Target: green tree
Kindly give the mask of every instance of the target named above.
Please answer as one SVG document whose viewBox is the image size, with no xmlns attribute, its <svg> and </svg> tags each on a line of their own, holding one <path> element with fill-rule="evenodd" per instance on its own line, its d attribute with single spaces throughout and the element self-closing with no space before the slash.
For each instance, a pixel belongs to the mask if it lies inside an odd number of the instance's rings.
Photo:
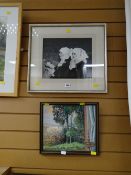
<svg viewBox="0 0 131 175">
<path fill-rule="evenodd" d="M 77 131 L 78 130 L 72 127 L 71 127 L 67 130 L 66 135 L 68 137 L 69 137 L 70 144 L 72 142 L 72 138 L 76 137 L 78 133 Z"/>
<path fill-rule="evenodd" d="M 5 24 L 1 22 L 0 23 L 0 48 L 5 48 L 6 46 L 6 41 L 7 29 L 6 24 Z"/>
<path fill-rule="evenodd" d="M 68 142 L 68 137 L 69 139 L 70 144 L 72 142 L 72 138 L 76 138 L 78 133 L 79 133 L 79 135 L 83 134 L 84 130 L 84 107 L 79 105 L 53 105 L 53 110 L 54 120 L 58 123 L 64 126 L 64 130 L 66 137 L 66 142 Z M 75 119 L 76 120 L 72 121 L 73 112 L 75 112 L 77 114 Z M 69 118 L 71 119 L 69 124 Z"/>
<path fill-rule="evenodd" d="M 66 124 L 67 129 L 69 127 L 68 123 L 68 119 L 69 117 L 75 109 L 75 106 L 73 105 L 53 105 L 53 111 L 54 119 L 56 122 L 61 124 L 62 125 Z"/>
</svg>

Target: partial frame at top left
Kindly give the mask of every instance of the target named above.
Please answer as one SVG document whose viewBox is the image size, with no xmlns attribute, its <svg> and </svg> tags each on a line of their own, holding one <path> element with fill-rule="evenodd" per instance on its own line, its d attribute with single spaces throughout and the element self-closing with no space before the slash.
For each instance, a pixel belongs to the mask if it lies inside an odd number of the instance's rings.
<svg viewBox="0 0 131 175">
<path fill-rule="evenodd" d="M 20 44 L 21 36 L 22 16 L 22 4 L 20 3 L 0 3 L 0 96 L 9 96 L 14 97 L 18 96 L 18 82 L 19 72 L 20 52 Z"/>
</svg>

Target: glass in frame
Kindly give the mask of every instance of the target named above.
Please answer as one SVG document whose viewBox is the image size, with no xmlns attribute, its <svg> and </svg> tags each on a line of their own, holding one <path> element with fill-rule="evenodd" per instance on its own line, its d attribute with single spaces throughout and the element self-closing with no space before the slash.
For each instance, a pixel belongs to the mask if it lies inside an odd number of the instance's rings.
<svg viewBox="0 0 131 175">
<path fill-rule="evenodd" d="M 30 27 L 29 52 L 29 58 L 28 81 L 28 92 L 67 92 L 80 93 L 78 92 L 87 93 L 107 93 L 107 73 L 106 38 L 106 24 L 41 24 L 31 24 Z"/>
<path fill-rule="evenodd" d="M 98 114 L 99 116 L 98 107 L 98 103 L 49 103 L 49 104 L 41 102 L 40 119 L 40 153 L 43 154 L 76 154 L 97 155 L 98 153 Z"/>
<path fill-rule="evenodd" d="M 18 94 L 18 85 L 19 69 L 20 44 L 21 28 L 22 7 L 21 3 L 0 3 L 0 96 L 17 96 Z"/>
</svg>

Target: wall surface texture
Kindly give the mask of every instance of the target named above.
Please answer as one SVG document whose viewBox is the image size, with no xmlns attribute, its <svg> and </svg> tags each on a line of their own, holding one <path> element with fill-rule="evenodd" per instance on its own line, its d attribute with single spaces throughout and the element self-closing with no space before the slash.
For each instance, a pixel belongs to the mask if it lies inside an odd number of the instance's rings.
<svg viewBox="0 0 131 175">
<path fill-rule="evenodd" d="M 124 0 L 17 0 L 0 0 L 0 2 L 22 2 L 23 6 L 23 15 L 22 38 L 21 48 L 25 49 L 21 53 L 19 88 L 19 94 L 18 98 L 0 98 L 0 166 L 8 166 L 12 167 L 13 172 L 30 173 L 53 175 L 101 175 L 127 175 L 131 174 L 131 129 L 129 125 L 129 119 L 127 95 L 126 62 L 126 48 L 125 27 L 125 23 Z M 29 24 L 34 23 L 66 23 L 69 22 L 92 22 L 97 23 L 101 22 L 107 24 L 107 33 L 108 77 L 108 94 L 54 94 L 45 93 L 37 94 L 31 94 L 27 93 L 27 74 L 28 48 Z M 82 156 L 44 156 L 39 154 L 39 112 L 40 102 L 99 102 L 100 106 L 100 112 L 99 121 L 100 125 L 99 129 L 100 145 L 100 155 L 96 157 Z"/>
</svg>

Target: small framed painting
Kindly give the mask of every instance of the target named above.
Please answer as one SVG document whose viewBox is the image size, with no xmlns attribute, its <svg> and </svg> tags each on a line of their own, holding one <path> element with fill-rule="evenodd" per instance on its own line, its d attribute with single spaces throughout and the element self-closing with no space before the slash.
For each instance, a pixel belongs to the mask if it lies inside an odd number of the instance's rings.
<svg viewBox="0 0 131 175">
<path fill-rule="evenodd" d="M 20 46 L 21 24 L 21 22 L 22 8 L 21 3 L 0 3 L 0 96 L 17 96 L 18 92 L 18 86 L 19 68 L 19 64 Z"/>
<path fill-rule="evenodd" d="M 32 24 L 30 25 L 29 46 L 29 58 L 28 81 L 28 92 L 72 92 L 77 93 L 81 92 L 86 93 L 107 93 L 107 70 L 106 47 L 106 24 L 48 24 L 44 25 Z"/>
<path fill-rule="evenodd" d="M 47 104 L 42 102 L 40 105 L 41 108 L 40 113 L 40 153 L 43 154 L 60 154 L 64 155 L 71 154 L 76 154 L 97 155 L 98 153 L 98 114 L 99 116 L 98 107 L 98 103 L 51 103 Z"/>
</svg>

